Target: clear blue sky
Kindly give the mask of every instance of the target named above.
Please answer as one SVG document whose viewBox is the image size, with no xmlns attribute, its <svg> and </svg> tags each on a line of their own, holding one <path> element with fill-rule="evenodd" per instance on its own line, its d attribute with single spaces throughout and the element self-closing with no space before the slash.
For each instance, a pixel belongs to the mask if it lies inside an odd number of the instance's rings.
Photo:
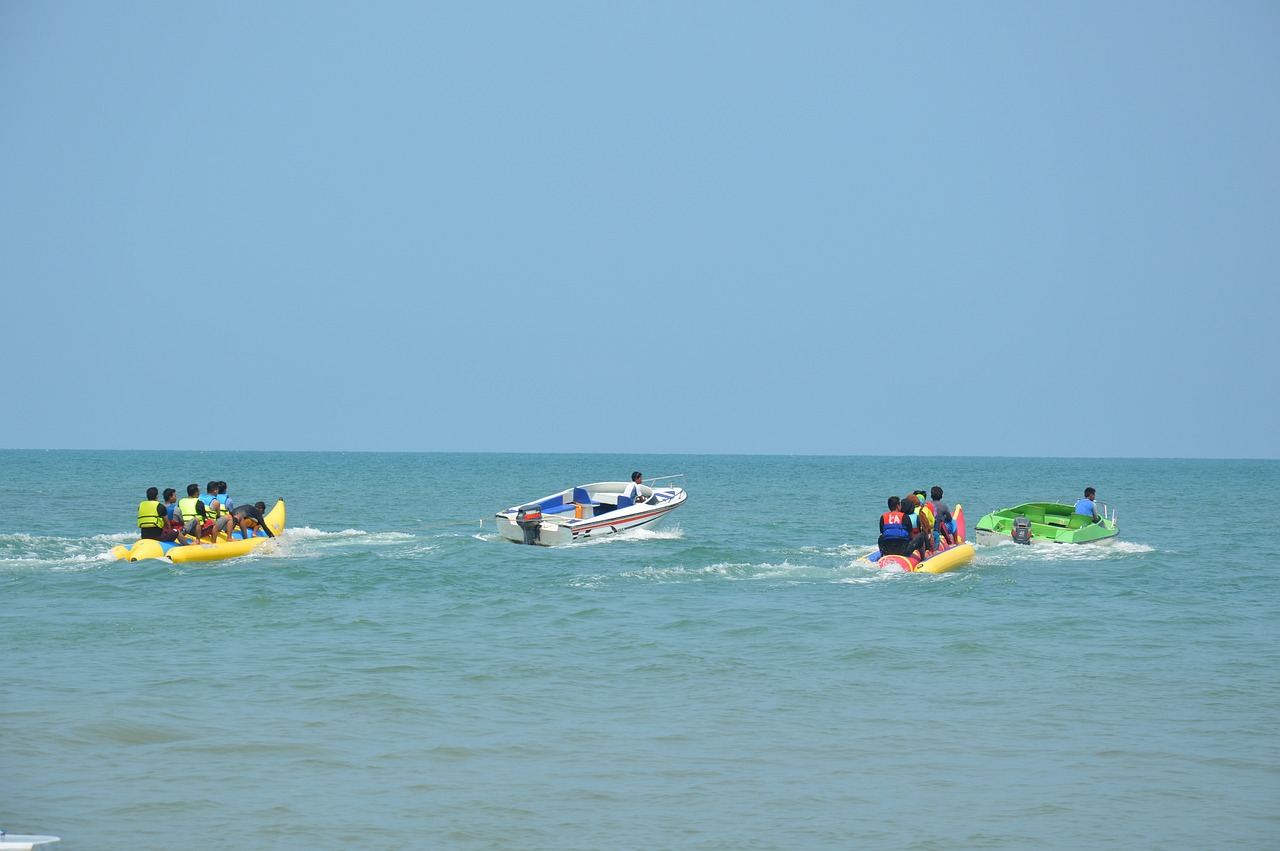
<svg viewBox="0 0 1280 851">
<path fill-rule="evenodd" d="M 1280 457 L 1276 422 L 1280 399 L 1280 5 L 1273 2 L 875 3 L 9 2 L 0 4 L 0 354 L 3 382 L 0 447 L 330 450 Z"/>
</svg>

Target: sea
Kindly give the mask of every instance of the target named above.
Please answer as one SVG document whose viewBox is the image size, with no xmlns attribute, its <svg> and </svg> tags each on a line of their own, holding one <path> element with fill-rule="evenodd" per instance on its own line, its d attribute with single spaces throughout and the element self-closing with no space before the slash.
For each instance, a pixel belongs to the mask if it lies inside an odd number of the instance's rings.
<svg viewBox="0 0 1280 851">
<path fill-rule="evenodd" d="M 1280 847 L 1280 551 L 1267 508 L 1280 489 L 1280 462 L 1251 460 L 689 455 L 55 451 L 0 450 L 0 829 L 61 837 L 60 851 L 159 849 L 1272 849 Z M 1033 500 L 1078 498 L 1087 485 L 1116 510 L 1120 536 L 1111 546 L 979 546 L 971 564 L 941 576 L 880 571 L 859 560 L 873 549 L 886 497 L 937 485 L 974 527 L 983 513 Z M 198 564 L 114 561 L 110 548 L 136 540 L 136 507 L 148 486 L 177 488 L 225 479 L 236 502 L 286 500 L 288 523 L 280 540 L 238 560 Z M 555 548 L 515 545 L 497 537 L 493 513 L 583 482 L 627 479 L 633 469 L 682 484 L 690 499 L 656 528 Z"/>
</svg>

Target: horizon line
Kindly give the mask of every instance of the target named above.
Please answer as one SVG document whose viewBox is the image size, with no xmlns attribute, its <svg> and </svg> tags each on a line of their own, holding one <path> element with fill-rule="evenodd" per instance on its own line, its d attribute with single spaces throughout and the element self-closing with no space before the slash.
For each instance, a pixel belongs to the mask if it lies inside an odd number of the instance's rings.
<svg viewBox="0 0 1280 851">
<path fill-rule="evenodd" d="M 103 448 L 2 447 L 0 452 L 128 452 L 271 454 L 358 454 L 515 455 L 590 455 L 750 457 L 765 458 L 800 457 L 823 458 L 892 458 L 915 459 L 946 458 L 970 459 L 1095 460 L 1202 460 L 1225 461 L 1278 461 L 1280 457 L 1147 455 L 1143 456 L 1108 455 L 1029 455 L 1007 454 L 907 455 L 889 455 L 869 453 L 776 452 L 730 452 L 586 451 L 558 451 L 552 450 L 519 452 L 507 450 L 422 450 L 336 449 L 165 449 Z"/>
</svg>

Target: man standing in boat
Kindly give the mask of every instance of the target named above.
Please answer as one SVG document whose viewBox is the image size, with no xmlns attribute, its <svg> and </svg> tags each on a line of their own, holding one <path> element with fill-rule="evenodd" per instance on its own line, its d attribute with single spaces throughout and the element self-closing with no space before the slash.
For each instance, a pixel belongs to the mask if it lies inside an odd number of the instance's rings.
<svg viewBox="0 0 1280 851">
<path fill-rule="evenodd" d="M 1084 491 L 1084 498 L 1077 501 L 1074 511 L 1078 514 L 1092 517 L 1092 522 L 1097 523 L 1100 519 L 1096 509 L 1096 504 L 1094 499 L 1096 492 L 1093 487 L 1087 487 Z"/>
</svg>

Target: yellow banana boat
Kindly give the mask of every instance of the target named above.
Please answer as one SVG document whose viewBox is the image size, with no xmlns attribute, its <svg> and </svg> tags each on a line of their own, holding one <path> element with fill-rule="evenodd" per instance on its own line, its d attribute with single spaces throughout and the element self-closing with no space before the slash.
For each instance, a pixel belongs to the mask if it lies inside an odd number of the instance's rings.
<svg viewBox="0 0 1280 851">
<path fill-rule="evenodd" d="M 272 540 L 264 531 L 259 530 L 255 536 L 244 539 L 238 530 L 229 541 L 224 533 L 219 533 L 217 540 L 209 543 L 180 543 L 141 539 L 130 546 L 118 545 L 111 550 L 117 560 L 137 561 L 147 559 L 167 559 L 175 563 L 215 561 L 244 555 Z M 280 499 L 265 516 L 266 525 L 274 535 L 279 536 L 284 528 L 286 517 L 285 503 Z"/>
</svg>

